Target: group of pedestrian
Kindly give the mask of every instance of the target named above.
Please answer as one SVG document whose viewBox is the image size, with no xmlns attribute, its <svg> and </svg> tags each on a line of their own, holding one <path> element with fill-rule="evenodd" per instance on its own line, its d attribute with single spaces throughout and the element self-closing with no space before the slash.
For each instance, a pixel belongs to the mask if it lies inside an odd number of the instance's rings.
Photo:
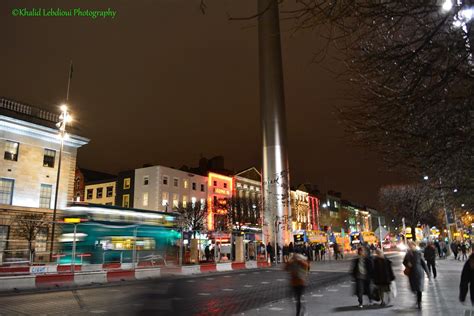
<svg viewBox="0 0 474 316">
<path fill-rule="evenodd" d="M 472 245 L 470 240 L 465 240 L 467 241 L 453 241 L 451 244 L 451 249 L 453 253 L 455 261 L 456 260 L 464 261 L 468 259 L 468 254 L 471 250 L 472 249 Z"/>
<path fill-rule="evenodd" d="M 371 256 L 370 251 L 367 247 L 359 247 L 357 251 L 358 256 L 352 261 L 352 275 L 355 282 L 355 286 L 354 291 L 358 298 L 359 307 L 363 309 L 363 296 L 367 295 L 369 300 L 369 304 L 372 304 L 372 301 L 380 301 L 381 306 L 386 306 L 386 298 L 388 302 L 389 300 L 390 285 L 395 280 L 395 276 L 393 272 L 391 261 L 386 257 L 380 249 L 376 249 L 374 258 Z"/>
</svg>

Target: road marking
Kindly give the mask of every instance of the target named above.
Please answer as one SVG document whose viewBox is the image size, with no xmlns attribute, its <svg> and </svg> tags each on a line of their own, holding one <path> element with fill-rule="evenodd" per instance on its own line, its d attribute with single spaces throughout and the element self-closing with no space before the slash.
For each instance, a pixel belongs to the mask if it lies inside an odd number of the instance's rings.
<svg viewBox="0 0 474 316">
<path fill-rule="evenodd" d="M 339 290 L 337 289 L 328 289 L 329 292 L 336 292 Z"/>
<path fill-rule="evenodd" d="M 254 274 L 260 274 L 260 272 L 251 272 Z"/>
<path fill-rule="evenodd" d="M 269 284 L 271 282 L 263 281 L 262 280 L 261 284 Z"/>
<path fill-rule="evenodd" d="M 286 281 L 286 279 L 277 279 L 277 281 L 282 282 L 282 281 Z"/>
<path fill-rule="evenodd" d="M 269 308 L 269 310 L 276 311 L 281 311 L 284 309 L 282 308 L 276 307 L 273 307 Z"/>
<path fill-rule="evenodd" d="M 224 278 L 230 278 L 233 277 L 229 275 L 225 275 Z"/>
<path fill-rule="evenodd" d="M 314 294 L 310 296 L 314 297 L 322 297 L 325 295 L 319 294 Z"/>
<path fill-rule="evenodd" d="M 230 288 L 227 288 L 223 289 L 223 291 L 233 291 L 235 290 Z"/>
<path fill-rule="evenodd" d="M 198 293 L 198 295 L 203 296 L 208 296 L 211 294 L 209 293 Z"/>
<path fill-rule="evenodd" d="M 192 283 L 196 282 L 194 281 L 196 280 L 187 280 L 187 282 Z"/>
<path fill-rule="evenodd" d="M 238 275 L 243 276 L 247 275 L 245 274 L 247 273 L 241 273 Z"/>
<path fill-rule="evenodd" d="M 206 280 L 214 280 L 214 278 L 208 277 L 210 278 L 206 278 Z"/>
<path fill-rule="evenodd" d="M 244 287 L 248 288 L 252 287 L 252 285 L 244 285 Z"/>
<path fill-rule="evenodd" d="M 343 284 L 339 286 L 342 286 L 340 287 L 347 288 L 351 286 L 349 285 L 347 285 Z"/>
<path fill-rule="evenodd" d="M 116 289 L 111 289 L 108 291 L 113 292 L 119 292 L 122 290 Z"/>
</svg>

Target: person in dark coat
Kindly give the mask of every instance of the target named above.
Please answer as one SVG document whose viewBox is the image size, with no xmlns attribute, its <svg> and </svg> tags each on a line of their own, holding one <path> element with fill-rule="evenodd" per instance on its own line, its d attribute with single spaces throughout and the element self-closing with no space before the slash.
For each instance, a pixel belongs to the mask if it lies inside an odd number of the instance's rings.
<svg viewBox="0 0 474 316">
<path fill-rule="evenodd" d="M 415 242 L 411 241 L 409 243 L 409 249 L 403 261 L 403 265 L 405 266 L 409 280 L 411 291 L 417 294 L 417 305 L 418 309 L 421 309 L 422 293 L 424 289 L 424 271 L 429 277 L 429 273 L 425 262 L 422 257 L 420 252 L 416 248 Z"/>
<path fill-rule="evenodd" d="M 459 298 L 461 302 L 464 302 L 466 298 L 468 290 L 468 285 L 469 287 L 471 302 L 471 303 L 474 307 L 474 254 L 471 254 L 469 258 L 466 263 L 465 263 L 461 274 L 460 287 L 460 291 Z"/>
<path fill-rule="evenodd" d="M 385 293 L 390 292 L 390 284 L 395 278 L 392 267 L 392 264 L 390 260 L 384 256 L 382 250 L 378 249 L 376 251 L 376 255 L 373 260 L 373 279 L 378 291 L 381 302 L 380 305 L 385 307 L 385 302 L 384 297 Z M 389 295 L 386 296 L 389 298 Z"/>
<path fill-rule="evenodd" d="M 425 249 L 424 253 L 424 257 L 426 261 L 429 272 L 432 273 L 434 278 L 438 277 L 437 276 L 436 263 L 435 264 L 436 257 L 436 253 L 434 245 L 430 242 Z"/>
<path fill-rule="evenodd" d="M 307 258 L 302 255 L 298 253 L 294 253 L 290 258 L 289 262 L 286 264 L 285 269 L 289 272 L 291 285 L 295 297 L 296 303 L 296 315 L 299 316 L 301 311 L 301 297 L 304 292 L 306 285 L 306 281 L 309 269 Z"/>
<path fill-rule="evenodd" d="M 459 249 L 458 245 L 456 241 L 453 241 L 450 246 L 454 256 L 454 257 L 456 261 L 458 259 L 458 255 Z"/>
<path fill-rule="evenodd" d="M 462 259 L 461 259 L 462 261 L 467 260 L 467 247 L 465 242 L 462 242 L 460 246 L 461 251 L 462 255 Z"/>
<path fill-rule="evenodd" d="M 205 249 L 205 253 L 206 261 L 209 262 L 210 260 L 211 253 L 209 247 L 209 245 L 206 245 Z"/>
<path fill-rule="evenodd" d="M 267 255 L 267 257 L 268 255 L 272 263 L 274 262 L 274 250 L 269 241 L 266 247 Z"/>
<path fill-rule="evenodd" d="M 352 275 L 355 282 L 355 293 L 358 297 L 359 307 L 362 308 L 363 306 L 363 295 L 367 295 L 369 299 L 369 303 L 371 303 L 372 299 L 370 288 L 371 278 L 373 275 L 373 267 L 371 259 L 368 256 L 367 251 L 363 246 L 358 249 L 358 258 L 353 259 L 352 266 Z"/>
</svg>

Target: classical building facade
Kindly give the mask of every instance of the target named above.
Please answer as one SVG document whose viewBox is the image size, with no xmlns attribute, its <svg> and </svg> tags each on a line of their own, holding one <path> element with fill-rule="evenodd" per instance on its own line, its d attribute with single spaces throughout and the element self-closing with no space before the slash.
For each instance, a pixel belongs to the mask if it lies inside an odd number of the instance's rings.
<svg viewBox="0 0 474 316">
<path fill-rule="evenodd" d="M 233 193 L 234 203 L 237 206 L 235 211 L 239 212 L 234 221 L 239 221 L 234 223 L 233 222 L 234 228 L 241 228 L 242 226 L 257 227 L 262 226 L 262 203 L 261 180 L 261 173 L 254 167 L 252 167 L 237 173 L 234 177 Z"/>
<path fill-rule="evenodd" d="M 0 149 L 2 153 L 0 169 L 0 254 L 7 250 L 25 241 L 17 234 L 18 218 L 22 214 L 43 214 L 49 218 L 54 206 L 56 183 L 59 161 L 60 141 L 56 124 L 59 120 L 58 114 L 39 108 L 4 98 L 0 98 Z M 64 208 L 68 202 L 73 200 L 77 149 L 90 141 L 86 138 L 76 135 L 73 128 L 68 128 L 69 138 L 65 139 L 61 162 L 61 168 L 58 195 L 58 209 Z M 44 239 L 49 239 L 47 230 L 42 235 Z"/>
<path fill-rule="evenodd" d="M 112 180 L 88 182 L 85 186 L 85 201 L 89 203 L 108 205 L 115 205 L 116 193 L 116 187 L 117 181 L 114 179 L 110 179 Z"/>
<path fill-rule="evenodd" d="M 208 184 L 207 177 L 163 166 L 152 166 L 135 170 L 134 193 L 134 208 L 161 211 L 172 211 L 177 209 L 179 205 L 185 206 L 189 203 L 200 202 L 203 206 L 206 201 Z"/>
</svg>

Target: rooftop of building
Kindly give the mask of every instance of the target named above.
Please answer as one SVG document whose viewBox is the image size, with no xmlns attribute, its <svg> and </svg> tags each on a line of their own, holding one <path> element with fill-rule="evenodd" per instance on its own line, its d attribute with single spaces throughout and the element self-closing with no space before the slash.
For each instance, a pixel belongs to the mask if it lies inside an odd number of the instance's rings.
<svg viewBox="0 0 474 316">
<path fill-rule="evenodd" d="M 87 184 L 94 184 L 106 182 L 111 182 L 116 180 L 116 175 L 111 174 L 103 172 L 93 170 L 82 168 L 78 168 L 82 174 L 84 178 L 84 183 Z"/>
</svg>

